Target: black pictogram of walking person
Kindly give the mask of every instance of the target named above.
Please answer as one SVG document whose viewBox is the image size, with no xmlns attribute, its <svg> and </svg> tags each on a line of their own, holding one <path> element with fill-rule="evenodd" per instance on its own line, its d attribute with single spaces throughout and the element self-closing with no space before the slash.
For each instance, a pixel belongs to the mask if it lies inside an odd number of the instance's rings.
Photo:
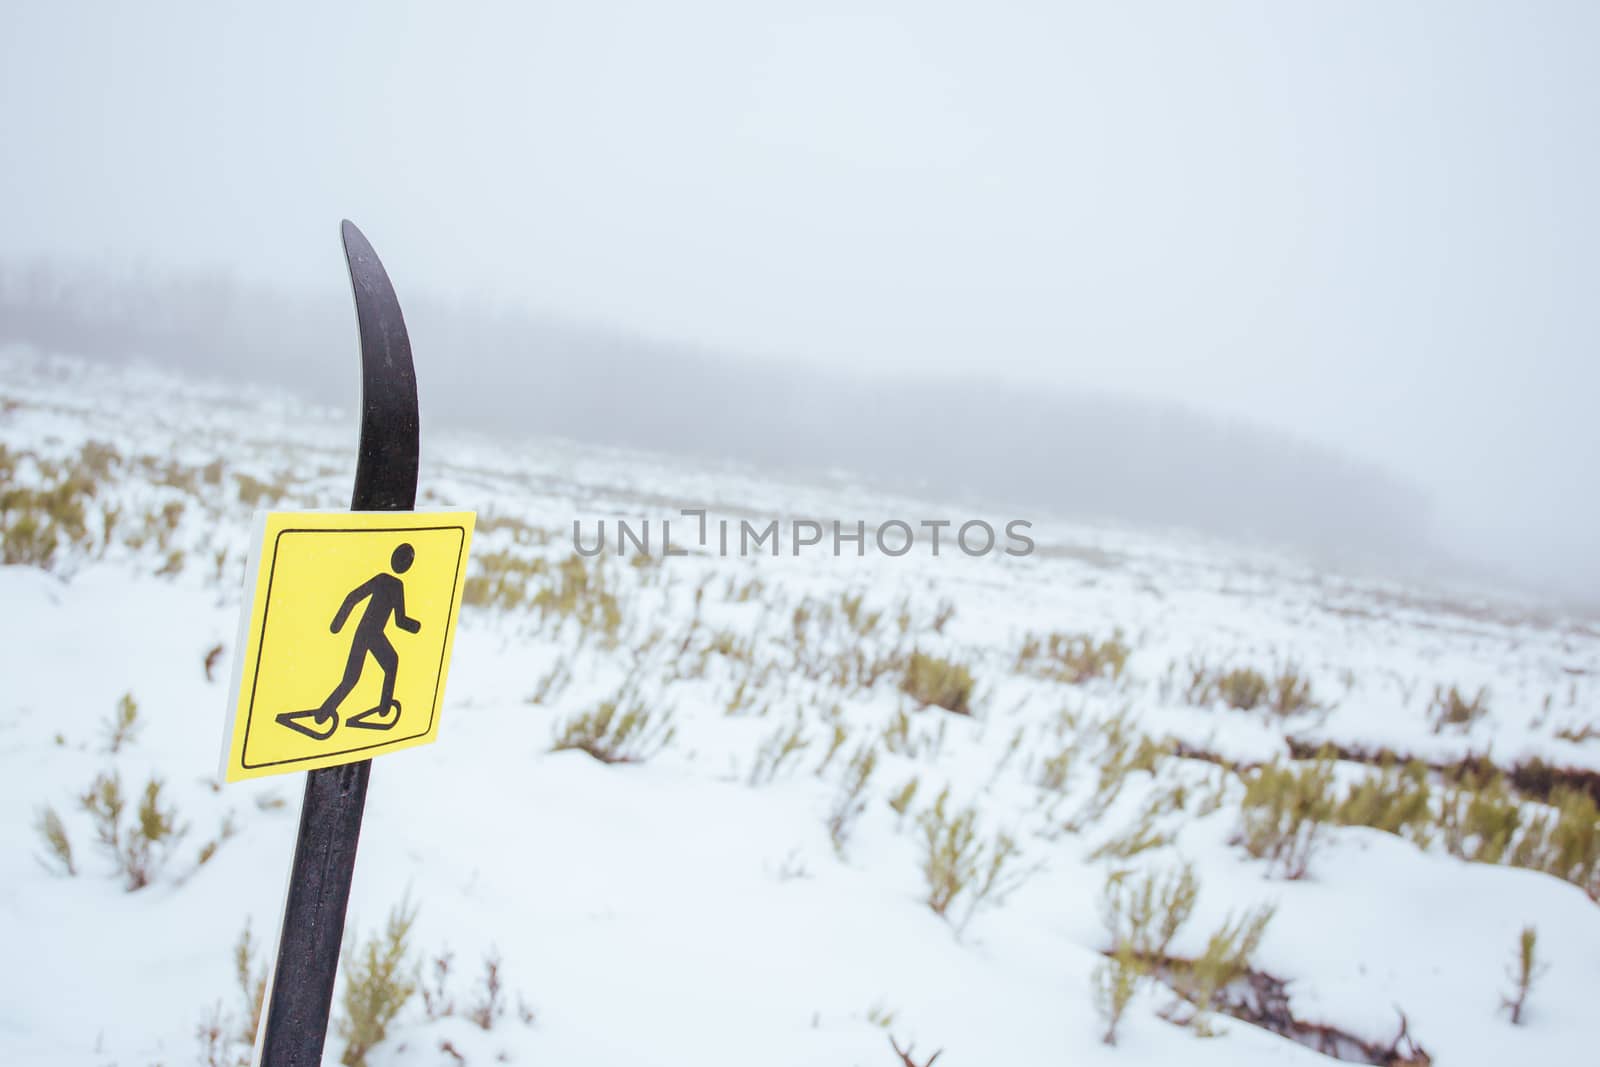
<svg viewBox="0 0 1600 1067">
<path fill-rule="evenodd" d="M 320 741 L 329 738 L 339 726 L 338 707 L 358 685 L 369 654 L 383 671 L 382 693 L 378 705 L 345 719 L 345 726 L 367 729 L 388 730 L 398 723 L 402 705 L 393 697 L 399 661 L 398 654 L 385 633 L 391 614 L 398 628 L 413 634 L 421 630 L 421 622 L 404 614 L 404 584 L 398 576 L 408 571 L 414 560 L 414 548 L 407 542 L 395 548 L 389 564 L 394 573 L 377 573 L 347 595 L 331 623 L 329 632 L 339 634 L 355 606 L 365 599 L 367 603 L 355 628 L 343 676 L 319 708 L 279 713 L 277 722 Z M 302 721 L 309 718 L 315 722 L 315 727 Z"/>
</svg>

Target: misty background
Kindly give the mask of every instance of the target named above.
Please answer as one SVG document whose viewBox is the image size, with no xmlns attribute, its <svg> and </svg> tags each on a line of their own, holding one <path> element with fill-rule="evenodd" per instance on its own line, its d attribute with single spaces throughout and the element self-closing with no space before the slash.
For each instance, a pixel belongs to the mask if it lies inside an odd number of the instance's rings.
<svg viewBox="0 0 1600 1067">
<path fill-rule="evenodd" d="M 0 17 L 0 341 L 290 386 L 317 400 L 354 403 L 354 327 L 336 229 L 341 216 L 356 219 L 382 254 L 407 309 L 428 420 L 816 469 L 844 468 L 889 484 L 1048 513 L 1184 525 L 1414 572 L 1499 576 L 1565 599 L 1600 600 L 1592 458 L 1600 454 L 1597 391 L 1600 88 L 1592 59 L 1600 13 L 1592 4 L 771 3 L 695 0 L 666 4 L 279 5 L 265 12 L 191 3 L 144 6 L 9 4 Z"/>
</svg>

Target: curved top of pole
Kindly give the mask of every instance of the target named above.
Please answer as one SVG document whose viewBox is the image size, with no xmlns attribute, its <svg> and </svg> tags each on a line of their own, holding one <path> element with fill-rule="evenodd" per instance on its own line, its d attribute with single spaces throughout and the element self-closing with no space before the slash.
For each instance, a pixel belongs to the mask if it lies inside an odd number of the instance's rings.
<svg viewBox="0 0 1600 1067">
<path fill-rule="evenodd" d="M 410 510 L 414 508 L 419 458 L 419 423 L 415 375 L 408 335 L 394 287 L 371 244 L 353 223 L 344 219 L 341 228 L 358 320 L 362 367 L 362 414 L 357 468 L 351 510 Z"/>
</svg>

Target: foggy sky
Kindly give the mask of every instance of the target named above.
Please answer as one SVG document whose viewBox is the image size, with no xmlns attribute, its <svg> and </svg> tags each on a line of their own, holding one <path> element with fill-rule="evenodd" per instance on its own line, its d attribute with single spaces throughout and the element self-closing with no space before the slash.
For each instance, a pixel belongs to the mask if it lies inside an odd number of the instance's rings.
<svg viewBox="0 0 1600 1067">
<path fill-rule="evenodd" d="M 750 375 L 835 375 L 923 387 L 988 388 L 996 398 L 1115 395 L 1261 425 L 1391 474 L 1432 503 L 1432 534 L 1444 548 L 1547 583 L 1600 591 L 1591 459 L 1600 453 L 1597 394 L 1600 106 L 1593 54 L 1600 9 L 1587 3 L 1011 3 L 797 4 L 686 0 L 677 4 L 287 5 L 230 14 L 205 5 L 9 4 L 0 18 L 0 262 L 50 260 L 124 271 L 210 270 L 312 296 L 343 285 L 336 220 L 348 214 L 371 236 L 402 289 L 448 304 L 461 298 L 744 360 Z"/>
</svg>

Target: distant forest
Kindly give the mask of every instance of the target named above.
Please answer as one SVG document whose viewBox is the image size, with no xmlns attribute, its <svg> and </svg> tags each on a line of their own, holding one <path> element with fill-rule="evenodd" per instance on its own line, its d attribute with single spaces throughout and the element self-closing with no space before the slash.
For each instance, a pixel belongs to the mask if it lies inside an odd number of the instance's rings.
<svg viewBox="0 0 1600 1067">
<path fill-rule="evenodd" d="M 1427 503 L 1417 491 L 1380 470 L 1270 429 L 1110 394 L 1008 388 L 981 380 L 872 380 L 749 360 L 503 309 L 478 308 L 401 292 L 416 355 L 425 419 L 530 438 L 543 435 L 692 456 L 735 458 L 791 474 L 844 469 L 871 483 L 976 506 L 1170 526 L 1306 549 L 1324 558 L 1411 568 L 1431 557 Z M 98 271 L 36 265 L 0 270 L 0 340 L 99 361 L 142 360 L 205 376 L 280 386 L 320 402 L 354 405 L 357 385 L 356 324 L 346 292 L 308 300 L 210 275 L 116 276 Z"/>
</svg>

